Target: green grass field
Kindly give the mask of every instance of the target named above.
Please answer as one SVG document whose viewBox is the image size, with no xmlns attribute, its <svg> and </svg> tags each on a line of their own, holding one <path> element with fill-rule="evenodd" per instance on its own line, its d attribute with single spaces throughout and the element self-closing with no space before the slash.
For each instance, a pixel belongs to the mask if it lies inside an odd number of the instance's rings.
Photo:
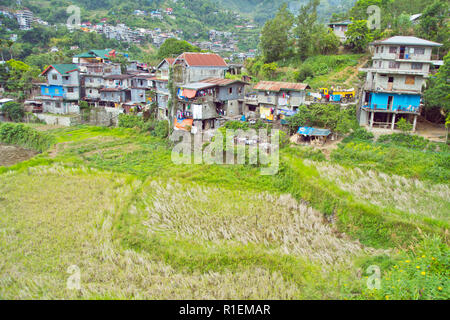
<svg viewBox="0 0 450 320">
<path fill-rule="evenodd" d="M 127 129 L 112 129 L 82 126 L 44 131 L 37 141 L 54 141 L 51 148 L 32 159 L 8 168 L 0 167 L 0 299 L 445 299 L 449 299 L 449 252 L 448 248 L 449 184 L 442 180 L 435 182 L 426 176 L 420 162 L 429 160 L 437 177 L 445 177 L 449 170 L 439 157 L 449 156 L 446 149 L 439 154 L 425 153 L 417 166 L 393 174 L 388 165 L 368 166 L 370 149 L 351 157 L 341 150 L 352 146 L 342 145 L 328 161 L 303 147 L 282 149 L 280 173 L 275 176 L 261 176 L 259 168 L 248 166 L 173 165 L 171 158 L 171 149 L 166 141 Z M 366 284 L 370 276 L 367 270 L 370 265 L 380 266 L 382 273 L 382 289 L 369 291 Z M 66 284 L 71 275 L 69 267 L 76 265 L 80 270 L 81 290 L 69 290 Z M 396 149 L 398 168 L 402 157 L 409 159 L 411 147 L 403 146 Z M 375 148 L 375 143 L 351 141 Z M 392 148 L 386 144 L 382 148 Z"/>
</svg>

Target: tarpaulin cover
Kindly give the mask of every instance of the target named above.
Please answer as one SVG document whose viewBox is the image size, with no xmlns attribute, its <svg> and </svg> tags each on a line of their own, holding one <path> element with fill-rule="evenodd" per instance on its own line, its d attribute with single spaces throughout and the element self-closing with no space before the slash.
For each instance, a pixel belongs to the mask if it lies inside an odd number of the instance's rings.
<svg viewBox="0 0 450 320">
<path fill-rule="evenodd" d="M 188 131 L 187 128 L 188 126 L 192 128 L 193 124 L 193 119 L 175 119 L 174 126 L 177 129 L 181 130 Z"/>
<path fill-rule="evenodd" d="M 298 112 L 296 111 L 289 110 L 283 109 L 279 109 L 278 112 L 278 114 L 288 116 L 288 117 L 291 116 L 295 115 Z"/>
<path fill-rule="evenodd" d="M 300 127 L 297 133 L 301 135 L 312 136 L 329 136 L 331 133 L 331 131 L 327 129 L 319 129 L 308 127 Z"/>
<path fill-rule="evenodd" d="M 196 96 L 197 92 L 196 90 L 190 89 L 184 89 L 182 95 L 187 98 L 190 99 L 194 98 Z"/>
</svg>

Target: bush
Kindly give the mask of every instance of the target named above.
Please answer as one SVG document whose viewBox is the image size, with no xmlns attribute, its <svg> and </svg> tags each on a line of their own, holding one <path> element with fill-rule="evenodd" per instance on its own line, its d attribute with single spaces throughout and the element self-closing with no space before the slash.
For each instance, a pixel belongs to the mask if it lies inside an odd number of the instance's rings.
<svg viewBox="0 0 450 320">
<path fill-rule="evenodd" d="M 424 239 L 415 250 L 410 252 L 406 258 L 401 260 L 386 272 L 381 282 L 381 286 L 380 290 L 371 290 L 365 293 L 366 296 L 380 299 L 393 300 L 447 300 L 450 296 L 450 252 L 448 246 L 438 237 Z"/>
<path fill-rule="evenodd" d="M 3 111 L 12 121 L 17 122 L 21 122 L 25 116 L 25 112 L 23 107 L 24 106 L 19 103 L 12 101 L 5 104 L 2 109 Z"/>
<path fill-rule="evenodd" d="M 144 124 L 144 121 L 142 117 L 140 117 L 133 115 L 132 115 L 123 114 L 119 115 L 119 127 L 124 128 L 142 128 Z"/>
<path fill-rule="evenodd" d="M 0 123 L 0 141 L 9 144 L 19 145 L 20 146 L 42 152 L 50 148 L 50 147 L 54 141 L 53 137 L 47 134 L 36 130 L 23 124 Z"/>
<path fill-rule="evenodd" d="M 408 122 L 407 121 L 405 118 L 401 118 L 397 123 L 397 125 L 398 129 L 402 131 L 404 133 L 412 131 L 413 127 L 413 125 Z"/>
<path fill-rule="evenodd" d="M 374 135 L 370 132 L 363 128 L 358 128 L 350 134 L 350 136 L 343 141 L 344 143 L 348 142 L 352 140 L 369 141 L 373 141 L 374 137 Z"/>
<path fill-rule="evenodd" d="M 169 122 L 166 120 L 162 120 L 164 121 L 159 121 L 156 125 L 156 126 L 153 132 L 154 135 L 161 138 L 167 138 L 169 133 Z"/>
</svg>

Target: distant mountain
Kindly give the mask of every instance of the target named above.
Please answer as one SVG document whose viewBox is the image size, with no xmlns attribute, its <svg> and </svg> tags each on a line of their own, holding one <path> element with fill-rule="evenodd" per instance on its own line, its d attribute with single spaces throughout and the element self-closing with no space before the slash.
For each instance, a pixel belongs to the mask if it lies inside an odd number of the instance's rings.
<svg viewBox="0 0 450 320">
<path fill-rule="evenodd" d="M 287 3 L 291 11 L 295 14 L 297 14 L 300 7 L 308 2 L 308 0 L 286 1 L 288 0 L 214 0 L 224 8 L 240 12 L 244 15 L 252 18 L 257 23 L 261 25 L 267 20 L 273 17 L 278 9 L 282 4 Z M 318 12 L 319 19 L 324 22 L 329 22 L 330 19 L 333 13 L 341 14 L 347 12 L 355 4 L 356 0 L 321 0 Z"/>
</svg>

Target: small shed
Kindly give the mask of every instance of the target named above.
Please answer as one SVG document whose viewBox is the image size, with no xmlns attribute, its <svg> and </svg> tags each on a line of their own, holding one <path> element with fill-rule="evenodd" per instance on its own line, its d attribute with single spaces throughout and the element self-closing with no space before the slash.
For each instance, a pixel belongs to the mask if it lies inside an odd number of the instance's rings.
<svg viewBox="0 0 450 320">
<path fill-rule="evenodd" d="M 297 132 L 298 138 L 298 139 L 297 143 L 308 142 L 312 144 L 322 144 L 322 145 L 326 143 L 327 139 L 331 134 L 332 133 L 330 130 L 326 129 L 321 129 L 309 127 L 300 127 Z"/>
</svg>

